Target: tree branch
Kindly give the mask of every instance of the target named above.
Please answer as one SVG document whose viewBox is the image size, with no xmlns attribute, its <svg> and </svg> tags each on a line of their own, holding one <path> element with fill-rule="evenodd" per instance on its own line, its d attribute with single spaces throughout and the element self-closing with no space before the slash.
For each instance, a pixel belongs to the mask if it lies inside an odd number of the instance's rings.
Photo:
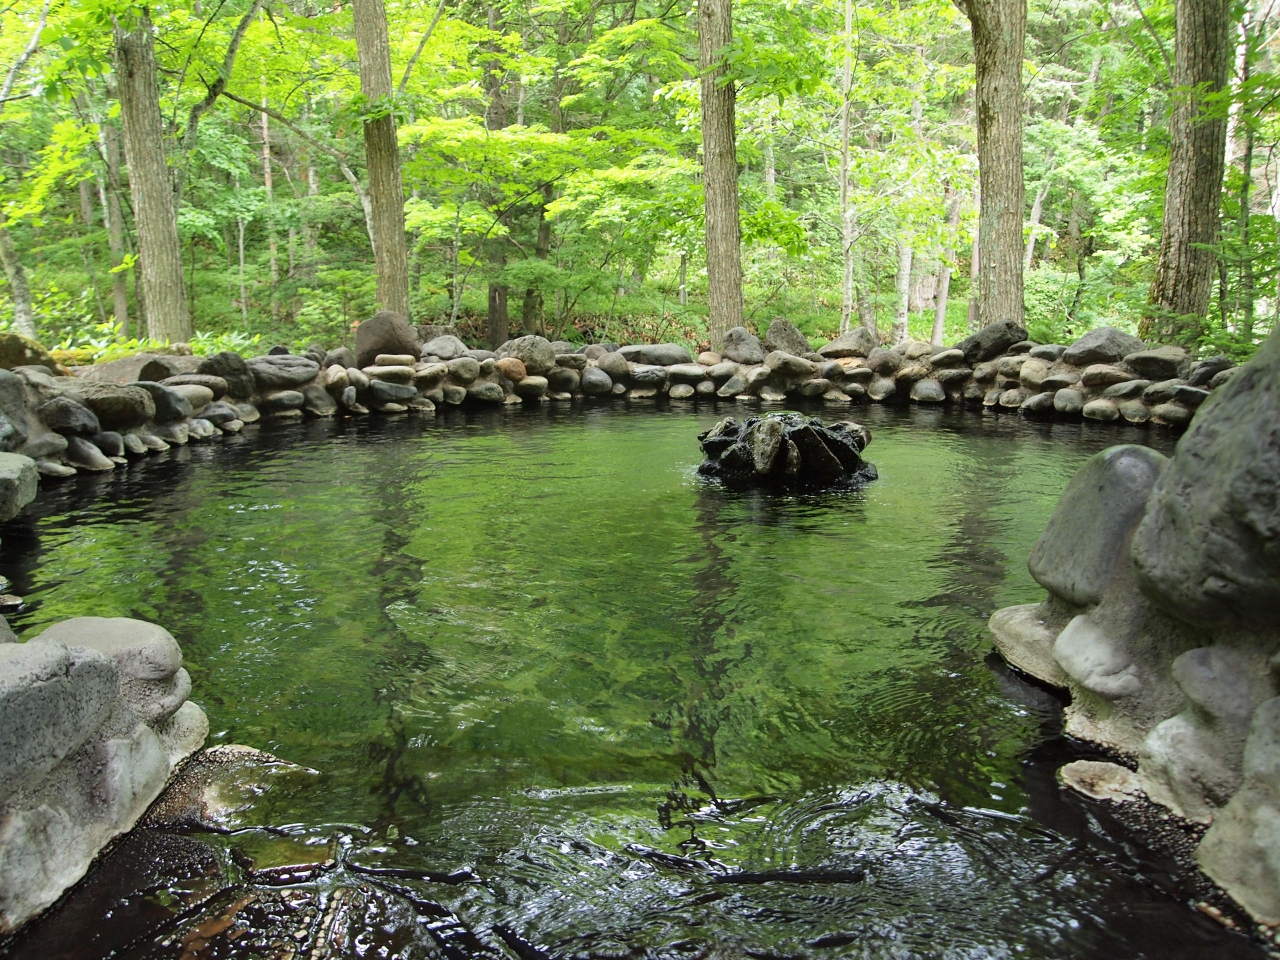
<svg viewBox="0 0 1280 960">
<path fill-rule="evenodd" d="M 404 72 L 396 91 L 397 96 L 403 94 L 412 72 L 444 11 L 446 0 L 439 0 L 435 13 L 421 39 Z"/>
</svg>

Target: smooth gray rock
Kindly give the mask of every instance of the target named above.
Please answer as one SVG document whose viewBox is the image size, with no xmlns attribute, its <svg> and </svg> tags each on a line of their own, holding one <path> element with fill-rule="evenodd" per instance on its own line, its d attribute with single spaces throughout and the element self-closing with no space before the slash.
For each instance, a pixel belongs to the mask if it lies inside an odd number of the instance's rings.
<svg viewBox="0 0 1280 960">
<path fill-rule="evenodd" d="M 1033 578 L 1049 592 L 1079 607 L 1097 603 L 1116 574 L 1118 563 L 1126 557 L 1131 535 L 1142 517 L 1147 499 L 1168 459 L 1150 448 L 1132 445 L 1110 447 L 1089 459 L 1071 479 L 1030 555 L 1028 566 Z"/>
<path fill-rule="evenodd" d="M 38 489 L 39 471 L 34 460 L 29 457 L 12 453 L 0 453 L 0 521 L 6 521 L 13 518 L 28 504 L 35 499 Z"/>
<path fill-rule="evenodd" d="M 1187 622 L 1209 626 L 1227 623 L 1244 623 L 1275 628 L 1280 607 L 1280 498 L 1280 330 L 1272 333 L 1251 361 L 1204 403 L 1190 428 L 1178 443 L 1176 458 L 1152 492 L 1149 508 L 1134 537 L 1133 557 L 1141 589 Z"/>
<path fill-rule="evenodd" d="M 679 364 L 689 364 L 693 362 L 693 358 L 687 349 L 679 344 L 664 343 L 624 346 L 619 351 L 627 361 L 639 364 L 667 367 Z"/>
<path fill-rule="evenodd" d="M 326 369 L 335 365 L 345 368 L 358 366 L 354 352 L 347 347 L 343 346 L 327 352 L 320 363 L 321 367 Z"/>
<path fill-rule="evenodd" d="M 587 367 L 587 358 L 584 354 L 578 353 L 572 353 L 568 354 L 557 354 L 557 365 L 581 372 Z"/>
<path fill-rule="evenodd" d="M 1146 380 L 1132 380 L 1109 385 L 1103 391 L 1103 396 L 1110 399 L 1119 400 L 1130 400 L 1140 398 L 1151 382 Z"/>
<path fill-rule="evenodd" d="M 215 400 L 221 399 L 228 394 L 228 385 L 224 379 L 213 375 L 197 373 L 188 373 L 174 376 L 161 381 L 161 385 L 169 387 L 187 385 L 195 385 L 208 388 L 212 393 Z"/>
<path fill-rule="evenodd" d="M 600 358 L 597 362 L 599 368 L 610 376 L 615 382 L 628 380 L 630 373 L 630 364 L 619 352 L 611 352 Z"/>
<path fill-rule="evenodd" d="M 122 435 L 113 431 L 104 431 L 91 437 L 93 444 L 108 457 L 123 457 L 125 452 Z"/>
<path fill-rule="evenodd" d="M 49 429 L 64 434 L 97 434 L 102 428 L 96 414 L 86 406 L 68 396 L 58 396 L 40 405 L 35 412 Z"/>
<path fill-rule="evenodd" d="M 157 423 L 171 423 L 183 421 L 191 417 L 194 411 L 192 404 L 186 396 L 169 385 L 153 382 L 142 381 L 135 384 L 138 388 L 144 389 L 151 395 L 155 410 L 155 419 Z M 209 390 L 211 400 L 214 392 Z"/>
<path fill-rule="evenodd" d="M 1060 359 L 1068 363 L 1078 366 L 1100 363 L 1115 363 L 1121 361 L 1125 356 L 1146 349 L 1146 344 L 1138 338 L 1112 327 L 1101 327 L 1088 331 L 1065 350 Z"/>
<path fill-rule="evenodd" d="M 785 377 L 811 377 L 816 375 L 818 371 L 818 365 L 804 358 L 781 351 L 775 350 L 767 355 L 763 365 L 770 371 Z"/>
<path fill-rule="evenodd" d="M 1194 411 L 1183 405 L 1175 402 L 1168 402 L 1151 407 L 1151 418 L 1153 422 L 1166 426 L 1177 427 L 1183 427 L 1191 422 Z"/>
<path fill-rule="evenodd" d="M 395 383 L 389 381 L 371 380 L 368 390 L 374 404 L 383 405 L 390 403 L 401 403 L 417 396 L 417 389 L 411 385 Z"/>
<path fill-rule="evenodd" d="M 463 356 L 447 361 L 448 374 L 454 382 L 464 385 L 470 384 L 480 376 L 480 362 L 469 356 Z"/>
<path fill-rule="evenodd" d="M 195 372 L 221 377 L 227 385 L 227 395 L 233 398 L 243 400 L 252 396 L 255 388 L 254 379 L 243 357 L 236 353 L 228 351 L 204 358 Z"/>
<path fill-rule="evenodd" d="M 113 659 L 99 652 L 80 649 L 71 650 L 54 637 L 17 644 L 0 644 L 0 802 L 9 797 L 28 779 L 44 775 L 86 742 L 110 715 L 117 693 L 118 669 Z"/>
<path fill-rule="evenodd" d="M 917 381 L 910 389 L 910 399 L 920 403 L 940 403 L 945 401 L 946 397 L 944 389 L 940 383 L 932 379 L 924 379 Z"/>
<path fill-rule="evenodd" d="M 1002 320 L 987 325 L 955 346 L 962 351 L 966 362 L 971 365 L 992 359 L 1006 352 L 1010 347 L 1027 339 L 1026 329 L 1012 320 Z"/>
<path fill-rule="evenodd" d="M 435 356 L 440 360 L 446 362 L 469 355 L 469 349 L 465 343 L 457 337 L 452 335 L 443 335 L 433 339 L 422 345 L 421 356 Z"/>
<path fill-rule="evenodd" d="M 41 477 L 58 478 L 56 479 L 66 478 L 77 475 L 78 471 L 69 465 L 47 460 L 36 460 L 36 467 Z"/>
<path fill-rule="evenodd" d="M 1191 409 L 1198 409 L 1210 395 L 1210 391 L 1188 385 L 1180 384 L 1174 388 L 1172 400 Z"/>
<path fill-rule="evenodd" d="M 931 355 L 931 364 L 935 369 L 950 368 L 958 368 L 965 365 L 964 352 L 956 348 L 941 349 Z"/>
<path fill-rule="evenodd" d="M 1152 405 L 1170 402 L 1173 398 L 1178 387 L 1184 385 L 1184 381 L 1177 379 L 1169 379 L 1149 384 L 1142 393 L 1142 399 L 1148 404 Z"/>
<path fill-rule="evenodd" d="M 584 393 L 591 396 L 608 395 L 612 390 L 613 382 L 608 374 L 597 366 L 589 366 L 581 373 L 581 388 Z"/>
<path fill-rule="evenodd" d="M 1230 358 L 1223 356 L 1216 356 L 1193 363 L 1187 374 L 1187 380 L 1190 385 L 1203 388 L 1208 386 L 1213 377 L 1220 372 L 1233 368 L 1235 364 Z"/>
<path fill-rule="evenodd" d="M 880 345 L 878 338 L 862 325 L 848 331 L 818 349 L 818 353 L 823 357 L 835 359 L 851 357 L 867 357 L 874 349 Z"/>
<path fill-rule="evenodd" d="M 770 324 L 763 340 L 763 347 L 766 354 L 776 351 L 787 353 L 797 356 L 802 356 L 813 351 L 813 347 L 808 340 L 794 324 L 782 317 L 776 317 Z"/>
<path fill-rule="evenodd" d="M 1083 615 L 1073 618 L 1057 637 L 1053 649 L 1054 658 L 1068 676 L 1086 690 L 1107 700 L 1133 697 L 1143 690 L 1143 682 L 1139 668 L 1122 643 L 1118 642 L 1088 616 Z"/>
<path fill-rule="evenodd" d="M 306 357 L 291 355 L 253 357 L 245 363 L 253 376 L 256 387 L 263 392 L 277 390 L 297 388 L 315 379 L 320 370 L 319 364 Z"/>
<path fill-rule="evenodd" d="M 891 377 L 903 366 L 905 359 L 902 354 L 890 348 L 882 347 L 877 347 L 867 356 L 867 366 L 877 374 L 886 377 Z"/>
<path fill-rule="evenodd" d="M 556 365 L 556 353 L 550 342 L 541 336 L 530 335 L 517 338 L 507 345 L 507 355 L 520 360 L 524 365 L 529 376 L 544 376 Z"/>
<path fill-rule="evenodd" d="M 759 364 L 763 362 L 765 354 L 759 339 L 745 327 L 737 326 L 726 332 L 720 353 L 723 359 L 742 364 Z"/>
<path fill-rule="evenodd" d="M 1030 357 L 1047 361 L 1051 363 L 1058 361 L 1062 356 L 1066 349 L 1065 345 L 1053 344 L 1044 344 L 1033 347 L 1029 352 Z"/>
<path fill-rule="evenodd" d="M 555 392 L 576 392 L 579 388 L 581 379 L 579 373 L 573 369 L 558 365 L 549 370 L 546 376 L 551 390 Z"/>
<path fill-rule="evenodd" d="M 219 427 L 231 421 L 240 419 L 240 414 L 236 407 L 221 401 L 215 401 L 204 408 L 201 412 L 201 417 Z M 307 387 L 303 392 L 310 403 L 312 391 L 319 388 L 313 385 Z"/>
<path fill-rule="evenodd" d="M 1085 419 L 1103 421 L 1115 421 L 1120 417 L 1118 405 L 1110 399 L 1102 398 L 1086 402 L 1081 411 Z"/>
<path fill-rule="evenodd" d="M 707 374 L 707 369 L 696 363 L 682 363 L 668 366 L 667 370 L 668 378 L 673 382 L 695 384 L 705 378 Z"/>
<path fill-rule="evenodd" d="M 68 446 L 65 456 L 67 462 L 78 469 L 94 472 L 106 472 L 114 469 L 115 463 L 104 455 L 100 449 L 85 437 L 73 435 L 68 438 Z"/>
<path fill-rule="evenodd" d="M 302 388 L 302 392 L 304 399 L 303 409 L 312 416 L 324 418 L 332 416 L 337 413 L 338 406 L 331 394 L 317 383 L 311 383 Z M 225 412 L 219 411 L 220 420 L 211 420 L 208 407 L 201 414 L 202 418 L 215 425 L 228 422 L 237 418 L 226 414 L 234 414 L 234 410 L 224 403 L 217 406 L 226 408 Z"/>
<path fill-rule="evenodd" d="M 610 352 L 605 345 L 599 344 L 591 344 L 583 347 L 583 355 L 589 360 L 598 360 Z"/>
<path fill-rule="evenodd" d="M 735 397 L 743 393 L 746 389 L 746 383 L 739 375 L 732 376 L 717 389 L 716 395 L 722 398 L 728 398 Z"/>
<path fill-rule="evenodd" d="M 1040 415 L 1054 412 L 1054 399 L 1056 395 L 1052 392 L 1046 391 L 1029 396 L 1020 407 L 1021 412 L 1030 415 Z"/>
<path fill-rule="evenodd" d="M 665 385 L 667 377 L 666 366 L 633 364 L 630 369 L 630 379 L 635 386 L 643 388 L 648 387 L 659 388 Z"/>
<path fill-rule="evenodd" d="M 1180 376 L 1189 366 L 1187 354 L 1183 348 L 1176 346 L 1161 346 L 1150 349 L 1138 351 L 1124 356 L 1124 362 L 1141 376 L 1150 380 L 1161 380 Z"/>
<path fill-rule="evenodd" d="M 292 410 L 298 410 L 302 408 L 305 402 L 305 398 L 302 392 L 295 390 L 281 390 L 266 395 L 260 398 L 258 406 L 263 413 L 269 414 Z"/>
<path fill-rule="evenodd" d="M 1081 382 L 1084 387 L 1096 390 L 1101 390 L 1113 385 L 1131 381 L 1136 378 L 1130 373 L 1116 366 L 1102 363 L 1088 366 L 1082 371 Z"/>
<path fill-rule="evenodd" d="M 549 389 L 548 379 L 541 376 L 530 376 L 514 384 L 514 391 L 517 396 L 528 399 L 537 399 L 547 394 Z"/>
<path fill-rule="evenodd" d="M 502 403 L 505 398 L 505 392 L 497 383 L 490 381 L 479 381 L 472 384 L 468 389 L 468 396 L 475 401 L 485 403 Z"/>
<path fill-rule="evenodd" d="M 693 398 L 695 390 L 691 384 L 685 383 L 678 383 L 671 387 L 668 395 L 671 399 L 678 400 Z"/>
<path fill-rule="evenodd" d="M 1073 371 L 1061 371 L 1057 373 L 1051 374 L 1041 381 L 1040 389 L 1053 392 L 1063 389 L 1076 388 L 1080 382 L 1080 375 Z"/>
</svg>

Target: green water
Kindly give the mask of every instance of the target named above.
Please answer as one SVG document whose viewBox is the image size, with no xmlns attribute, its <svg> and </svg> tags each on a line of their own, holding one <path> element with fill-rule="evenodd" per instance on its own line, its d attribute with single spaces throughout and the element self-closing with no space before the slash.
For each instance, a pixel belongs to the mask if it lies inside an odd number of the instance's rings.
<svg viewBox="0 0 1280 960">
<path fill-rule="evenodd" d="M 180 641 L 215 743 L 247 743 L 321 772 L 306 788 L 269 793 L 255 816 L 291 829 L 299 843 L 330 844 L 348 863 L 474 873 L 484 882 L 430 891 L 486 944 L 501 927 L 550 956 L 1201 956 L 1222 938 L 1126 847 L 1055 792 L 1051 779 L 1057 704 L 991 662 L 984 621 L 996 607 L 1040 599 L 1024 561 L 1067 481 L 1088 455 L 1116 441 L 1169 442 L 1160 435 L 937 411 L 865 411 L 880 479 L 861 491 L 799 496 L 730 493 L 696 478 L 697 436 L 717 419 L 712 411 L 635 413 L 599 408 L 269 428 L 210 448 L 190 448 L 110 477 L 67 485 L 3 531 L 8 573 L 30 604 L 13 622 L 24 638 L 68 615 L 131 616 L 164 624 Z M 419 935 L 404 955 L 432 956 L 442 941 Z M 768 882 L 723 882 L 733 872 Z"/>
</svg>

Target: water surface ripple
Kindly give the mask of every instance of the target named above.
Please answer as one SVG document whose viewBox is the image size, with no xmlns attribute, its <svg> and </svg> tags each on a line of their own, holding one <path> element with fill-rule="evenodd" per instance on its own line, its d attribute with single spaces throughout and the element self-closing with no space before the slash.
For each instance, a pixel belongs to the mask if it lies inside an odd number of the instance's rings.
<svg viewBox="0 0 1280 960">
<path fill-rule="evenodd" d="M 860 491 L 796 496 L 729 492 L 698 480 L 696 434 L 715 422 L 714 412 L 537 409 L 263 428 L 45 491 L 29 514 L 4 526 L 1 570 L 29 603 L 13 624 L 24 638 L 69 615 L 132 616 L 164 624 L 180 641 L 215 743 L 247 743 L 322 772 L 307 787 L 269 792 L 254 815 L 341 861 L 319 893 L 359 876 L 396 896 L 367 899 L 339 956 L 1061 958 L 1256 956 L 1255 948 L 1192 910 L 1166 864 L 1092 805 L 1058 792 L 1051 774 L 1075 749 L 1060 738 L 1058 702 L 995 663 L 983 624 L 994 608 L 1039 598 L 1024 561 L 1068 479 L 1089 455 L 1119 441 L 1173 447 L 1164 434 L 937 410 L 864 410 L 881 479 Z M 10 956 L 255 956 L 163 935 L 198 883 L 169 877 L 140 904 L 111 908 L 126 932 L 85 910 L 9 946 Z M 207 839 L 228 864 L 282 841 L 253 831 Z M 472 877 L 475 882 L 434 883 L 417 872 Z"/>
</svg>

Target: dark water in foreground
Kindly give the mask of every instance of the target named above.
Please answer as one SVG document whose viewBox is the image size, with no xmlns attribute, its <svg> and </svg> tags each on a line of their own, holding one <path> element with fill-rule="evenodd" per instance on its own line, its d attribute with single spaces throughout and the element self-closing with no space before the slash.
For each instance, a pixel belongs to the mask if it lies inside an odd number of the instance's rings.
<svg viewBox="0 0 1280 960">
<path fill-rule="evenodd" d="M 298 956 L 713 957 L 1254 957 L 1254 947 L 1195 912 L 1165 867 L 1095 805 L 1059 794 L 1052 771 L 1072 753 L 1058 735 L 1058 703 L 996 663 L 983 624 L 996 607 L 1039 599 L 1024 560 L 1068 479 L 1087 456 L 1115 442 L 1150 442 L 1171 453 L 1167 436 L 1092 425 L 1041 425 L 963 412 L 864 410 L 881 479 L 863 491 L 794 497 L 731 493 L 699 481 L 695 435 L 717 419 L 713 412 L 598 410 L 479 413 L 269 429 L 47 490 L 32 515 L 4 526 L 1 570 L 30 604 L 12 623 L 24 638 L 69 615 L 132 616 L 164 624 L 180 641 L 215 743 L 246 743 L 321 771 L 302 786 L 277 789 L 256 814 L 284 831 L 202 837 L 233 876 L 234 862 L 337 858 L 340 866 L 306 889 L 322 902 L 364 868 L 399 868 L 403 909 L 372 905 L 342 947 L 298 945 Z M 60 950 L 69 956 L 270 956 L 236 940 L 171 935 L 191 903 L 189 885 L 158 879 L 146 898 L 146 922 L 112 934 L 112 918 L 71 911 L 11 953 Z M 403 877 L 463 870 L 479 880 L 455 885 Z"/>
</svg>

